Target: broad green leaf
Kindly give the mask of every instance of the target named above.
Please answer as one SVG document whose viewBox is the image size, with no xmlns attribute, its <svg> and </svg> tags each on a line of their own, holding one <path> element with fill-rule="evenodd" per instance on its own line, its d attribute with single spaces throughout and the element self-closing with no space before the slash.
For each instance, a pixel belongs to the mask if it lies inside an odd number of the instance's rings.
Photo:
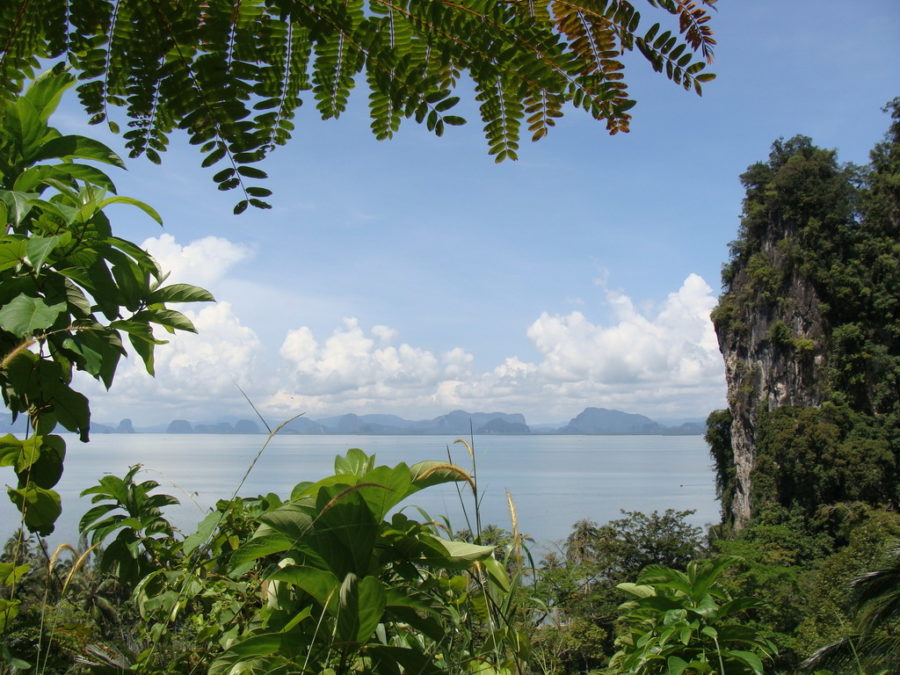
<svg viewBox="0 0 900 675">
<path fill-rule="evenodd" d="M 75 158 L 91 160 L 126 168 L 120 157 L 103 143 L 87 137 L 76 135 L 64 135 L 52 139 L 43 144 L 31 158 L 32 162 L 50 159 L 70 159 Z"/>
<path fill-rule="evenodd" d="M 61 238 L 58 236 L 45 237 L 35 236 L 31 236 L 28 241 L 27 246 L 27 257 L 32 267 L 36 270 L 40 270 L 47 258 L 58 244 Z"/>
<path fill-rule="evenodd" d="M 755 675 L 762 675 L 764 671 L 762 661 L 757 655 L 752 652 L 732 649 L 727 651 L 726 654 L 732 658 L 742 662 L 751 668 Z"/>
<path fill-rule="evenodd" d="M 504 593 L 508 593 L 510 589 L 510 580 L 503 565 L 493 557 L 484 557 L 483 563 L 490 578 Z"/>
<path fill-rule="evenodd" d="M 373 563 L 373 552 L 378 533 L 378 522 L 356 486 L 333 485 L 321 488 L 317 496 L 316 509 L 318 516 L 314 522 L 312 536 L 315 548 L 340 579 L 352 572 L 358 576 L 366 576 Z"/>
<path fill-rule="evenodd" d="M 667 675 L 681 675 L 688 665 L 686 661 L 676 656 L 670 656 L 667 660 Z"/>
<path fill-rule="evenodd" d="M 87 398 L 80 393 L 75 391 L 61 381 L 45 383 L 46 396 L 48 401 L 52 404 L 52 411 L 56 416 L 60 424 L 73 433 L 78 433 L 81 440 L 86 443 L 89 439 L 90 417 L 90 410 Z"/>
<path fill-rule="evenodd" d="M 19 489 L 7 488 L 10 499 L 23 514 L 25 523 L 29 530 L 43 536 L 47 536 L 53 532 L 55 523 L 61 512 L 61 503 L 59 493 L 32 485 Z"/>
<path fill-rule="evenodd" d="M 358 448 L 350 448 L 345 456 L 336 456 L 334 464 L 334 470 L 335 474 L 340 475 L 345 474 L 360 477 L 373 468 L 375 459 L 374 456 L 369 457 L 368 455 Z"/>
<path fill-rule="evenodd" d="M 149 304 L 171 302 L 212 302 L 216 300 L 211 293 L 199 287 L 188 284 L 173 284 L 168 286 L 159 288 L 153 291 L 147 299 Z"/>
<path fill-rule="evenodd" d="M 382 619 L 386 603 L 386 596 L 384 584 L 377 578 L 373 576 L 367 576 L 358 583 L 358 625 L 356 641 L 360 643 L 367 642 Z"/>
<path fill-rule="evenodd" d="M 0 598 L 0 635 L 5 634 L 9 626 L 18 614 L 19 600 L 8 600 L 4 598 Z M 17 664 L 14 667 L 26 669 L 30 667 L 26 662 L 15 659 L 24 665 L 24 667 Z"/>
<path fill-rule="evenodd" d="M 10 587 L 16 584 L 27 572 L 30 568 L 29 564 L 17 565 L 7 562 L 0 562 L 0 587 Z"/>
<path fill-rule="evenodd" d="M 75 81 L 75 76 L 58 66 L 40 74 L 30 85 L 22 97 L 30 102 L 40 122 L 46 122 L 56 109 L 63 94 Z"/>
<path fill-rule="evenodd" d="M 629 582 L 617 584 L 616 588 L 628 594 L 638 598 L 648 598 L 656 595 L 656 591 L 652 586 L 646 585 L 642 585 Z"/>
<path fill-rule="evenodd" d="M 57 303 L 50 306 L 44 299 L 20 295 L 0 309 L 0 325 L 4 329 L 19 337 L 27 336 L 37 331 L 46 329 L 53 325 L 59 315 L 65 311 L 66 303 Z"/>
<path fill-rule="evenodd" d="M 297 542 L 307 535 L 312 527 L 313 519 L 308 509 L 292 503 L 286 503 L 271 511 L 265 513 L 260 516 L 260 521 L 271 527 L 272 529 Z"/>
<path fill-rule="evenodd" d="M 12 224 L 17 226 L 21 224 L 33 207 L 33 201 L 39 196 L 35 193 L 28 193 L 24 192 L 0 190 L 0 199 L 7 205 L 7 218 L 12 215 Z"/>
<path fill-rule="evenodd" d="M 154 346 L 159 342 L 153 339 L 152 332 L 148 326 L 145 335 L 140 335 L 133 331 L 128 331 L 129 341 L 142 360 L 148 374 L 155 375 Z"/>
<path fill-rule="evenodd" d="M 330 571 L 306 566 L 288 565 L 283 568 L 279 567 L 266 576 L 267 580 L 278 581 L 290 584 L 301 589 L 315 599 L 321 606 L 329 608 L 329 611 L 334 611 L 335 606 L 333 600 L 337 599 L 341 584 L 340 580 Z"/>
<path fill-rule="evenodd" d="M 66 186 L 73 178 L 114 193 L 116 192 L 116 188 L 112 180 L 103 172 L 95 167 L 89 165 L 71 162 L 65 162 L 57 165 L 39 165 L 30 168 L 18 176 L 13 186 L 14 190 L 28 192 L 34 190 L 42 185 Z"/>
<path fill-rule="evenodd" d="M 197 332 L 192 322 L 183 314 L 174 310 L 164 309 L 148 309 L 137 313 L 131 317 L 131 321 L 138 322 L 151 322 L 165 327 L 182 330 L 190 332 Z"/>
<path fill-rule="evenodd" d="M 436 485 L 451 482 L 468 482 L 470 486 L 474 485 L 471 476 L 464 470 L 450 463 L 431 460 L 417 463 L 411 466 L 412 482 L 419 490 Z"/>
<path fill-rule="evenodd" d="M 200 546 L 207 542 L 215 529 L 222 520 L 223 515 L 219 512 L 213 511 L 206 516 L 199 524 L 196 531 L 184 539 L 182 546 L 185 555 L 189 555 Z"/>
<path fill-rule="evenodd" d="M 293 547 L 293 540 L 277 532 L 259 537 L 254 537 L 247 541 L 231 555 L 229 573 L 234 574 L 238 570 L 262 557 L 272 554 L 286 551 Z"/>
<path fill-rule="evenodd" d="M 21 463 L 20 456 L 32 454 L 36 454 L 37 449 L 28 450 L 23 449 L 26 444 L 34 446 L 35 442 L 34 438 L 23 440 L 17 438 L 11 434 L 7 434 L 0 439 L 0 466 L 16 466 L 17 472 Z"/>
<path fill-rule="evenodd" d="M 465 542 L 448 540 L 438 537 L 432 538 L 441 545 L 447 553 L 448 558 L 457 561 L 475 561 L 484 559 L 490 556 L 494 550 L 494 546 L 485 546 L 473 544 Z"/>
<path fill-rule="evenodd" d="M 163 224 L 162 219 L 158 212 L 146 203 L 136 199 L 124 196 L 117 195 L 106 199 L 99 203 L 98 208 L 103 210 L 107 205 L 117 203 L 133 205 L 142 210 L 161 226 Z"/>
<path fill-rule="evenodd" d="M 63 473 L 63 467 L 66 451 L 66 445 L 64 440 L 61 436 L 52 434 L 41 436 L 39 455 L 30 466 L 28 474 L 30 481 L 40 487 L 47 489 L 53 488 L 57 484 Z M 38 438 L 37 435 L 31 438 Z"/>
<path fill-rule="evenodd" d="M 372 511 L 377 520 L 382 520 L 392 508 L 404 499 L 411 491 L 411 474 L 409 468 L 402 463 L 395 467 L 380 466 L 366 473 L 362 478 L 362 486 L 359 491 Z"/>
<path fill-rule="evenodd" d="M 70 279 L 66 277 L 65 281 L 66 295 L 66 299 L 70 307 L 77 309 L 76 317 L 79 312 L 82 317 L 89 317 L 93 311 L 90 303 L 80 288 Z"/>
<path fill-rule="evenodd" d="M 279 651 L 283 640 L 288 637 L 282 633 L 270 633 L 251 637 L 229 648 L 229 652 L 243 657 L 254 656 L 265 656 L 270 655 Z"/>
<path fill-rule="evenodd" d="M 27 255 L 26 248 L 27 244 L 25 239 L 15 240 L 10 238 L 0 242 L 0 272 L 7 269 L 14 267 L 21 263 Z"/>
<path fill-rule="evenodd" d="M 33 102 L 27 96 L 19 97 L 12 109 L 8 109 L 6 122 L 8 126 L 13 125 L 17 127 L 15 133 L 17 143 L 20 144 L 22 154 L 26 159 L 30 157 L 48 130 L 46 125 L 42 122 Z"/>
</svg>

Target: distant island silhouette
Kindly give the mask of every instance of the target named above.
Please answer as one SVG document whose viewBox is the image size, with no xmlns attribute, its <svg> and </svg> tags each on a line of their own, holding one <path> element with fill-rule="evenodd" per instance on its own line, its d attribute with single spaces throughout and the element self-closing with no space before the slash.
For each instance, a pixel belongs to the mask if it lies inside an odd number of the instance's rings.
<svg viewBox="0 0 900 675">
<path fill-rule="evenodd" d="M 289 435 L 463 435 L 471 433 L 478 435 L 697 435 L 705 433 L 705 423 L 699 418 L 672 425 L 663 424 L 643 415 L 596 407 L 588 407 L 567 423 L 558 425 L 548 424 L 529 426 L 523 414 L 498 412 L 488 413 L 457 410 L 428 420 L 409 420 L 395 415 L 383 414 L 347 414 L 316 419 L 302 416 L 287 424 L 279 433 Z M 267 431 L 259 420 L 241 419 L 229 421 L 195 422 L 184 419 L 175 419 L 166 424 L 144 427 L 130 419 L 124 419 L 117 423 L 91 423 L 91 432 L 95 434 L 128 433 L 211 434 L 259 434 Z M 14 426 L 8 422 L 0 422 L 0 432 L 23 431 L 25 426 L 21 418 Z"/>
</svg>

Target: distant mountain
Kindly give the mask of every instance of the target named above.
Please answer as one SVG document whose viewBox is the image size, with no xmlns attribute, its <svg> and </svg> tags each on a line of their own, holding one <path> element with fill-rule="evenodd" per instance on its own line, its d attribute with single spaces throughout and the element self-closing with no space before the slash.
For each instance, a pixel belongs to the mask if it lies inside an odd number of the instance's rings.
<svg viewBox="0 0 900 675">
<path fill-rule="evenodd" d="M 355 414 L 347 414 L 339 416 L 331 417 L 318 420 L 319 424 L 323 426 L 329 433 L 342 434 L 389 434 L 393 435 L 407 433 L 416 423 L 394 415 L 376 414 L 369 414 L 360 416 Z"/>
<path fill-rule="evenodd" d="M 174 434 L 180 434 L 193 433 L 193 428 L 190 422 L 181 419 L 177 419 L 170 422 L 165 433 Z"/>
<path fill-rule="evenodd" d="M 601 408 L 589 407 L 565 424 L 542 424 L 529 426 L 521 413 L 486 413 L 458 410 L 427 420 L 409 420 L 390 414 L 369 414 L 359 415 L 351 413 L 315 420 L 301 415 L 281 429 L 281 434 L 306 435 L 433 435 L 467 436 L 470 432 L 481 435 L 547 434 L 610 435 L 702 435 L 705 431 L 705 422 L 700 418 L 671 419 L 662 424 L 643 415 Z M 193 422 L 182 419 L 173 420 L 168 425 L 134 428 L 130 419 L 123 419 L 118 425 L 92 423 L 93 433 L 118 433 L 223 434 L 256 434 L 262 431 L 256 421 L 230 417 L 211 422 Z M 25 428 L 25 421 L 21 420 L 15 426 Z M 0 423 L 0 432 L 10 425 Z"/>
<path fill-rule="evenodd" d="M 136 433 L 132 423 L 132 419 L 126 418 L 120 421 L 116 429 L 116 433 L 120 433 L 131 434 Z"/>
<path fill-rule="evenodd" d="M 531 431 L 525 423 L 511 422 L 498 417 L 493 419 L 479 428 L 475 430 L 475 433 L 481 435 L 511 435 L 530 434 Z"/>
<path fill-rule="evenodd" d="M 227 421 L 204 423 L 192 423 L 186 420 L 173 420 L 166 428 L 165 433 L 174 434 L 186 434 L 190 433 L 199 434 L 256 434 L 260 433 L 259 427 L 254 421 L 243 419 L 232 423 Z"/>
<path fill-rule="evenodd" d="M 604 434 L 614 435 L 623 434 L 659 434 L 665 431 L 663 427 L 649 418 L 638 414 L 625 413 L 621 411 L 589 407 L 573 419 L 565 426 L 559 429 L 557 433 L 564 434 L 583 434 L 587 435 Z"/>
<path fill-rule="evenodd" d="M 477 433 L 530 433 L 523 415 L 502 413 L 474 413 L 459 410 L 428 420 L 411 421 L 393 415 L 375 414 L 361 415 L 349 414 L 321 419 L 317 421 L 326 433 L 334 434 L 395 435 L 464 435 L 473 431 Z M 309 425 L 307 433 L 323 433 L 314 431 Z"/>
<path fill-rule="evenodd" d="M 282 429 L 280 433 L 294 435 L 319 435 L 328 433 L 327 429 L 321 424 L 304 416 L 301 416 L 286 424 Z"/>
<path fill-rule="evenodd" d="M 513 425 L 520 425 L 527 428 L 524 416 L 520 414 L 492 413 L 469 413 L 460 409 L 427 421 L 417 422 L 413 427 L 416 433 L 442 435 L 464 435 L 482 428 L 495 420 L 500 420 L 505 423 Z"/>
<path fill-rule="evenodd" d="M 117 433 L 116 427 L 109 425 L 91 421 L 89 429 L 91 434 L 106 434 Z"/>
<path fill-rule="evenodd" d="M 260 428 L 255 421 L 243 419 L 235 422 L 233 429 L 234 434 L 260 434 Z"/>
<path fill-rule="evenodd" d="M 217 423 L 208 424 L 198 423 L 193 425 L 192 433 L 203 434 L 230 434 L 235 432 L 232 426 L 229 422 L 219 422 Z M 177 432 L 169 432 L 173 434 Z"/>
</svg>

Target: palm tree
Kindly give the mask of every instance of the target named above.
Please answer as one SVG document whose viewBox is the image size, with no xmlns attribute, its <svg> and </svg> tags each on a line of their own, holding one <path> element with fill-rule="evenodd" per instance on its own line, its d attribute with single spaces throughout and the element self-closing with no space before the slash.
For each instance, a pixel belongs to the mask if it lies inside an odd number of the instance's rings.
<svg viewBox="0 0 900 675">
<path fill-rule="evenodd" d="M 900 633 L 897 629 L 897 622 L 900 617 L 900 540 L 891 546 L 887 566 L 866 573 L 852 580 L 853 603 L 856 619 L 853 633 L 821 648 L 801 665 L 805 668 L 855 669 L 859 672 L 900 672 Z"/>
</svg>

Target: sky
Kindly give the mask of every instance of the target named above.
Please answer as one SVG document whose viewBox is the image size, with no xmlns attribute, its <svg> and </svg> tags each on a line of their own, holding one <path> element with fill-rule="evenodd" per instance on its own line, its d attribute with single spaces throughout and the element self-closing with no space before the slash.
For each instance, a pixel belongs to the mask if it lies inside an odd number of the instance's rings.
<svg viewBox="0 0 900 675">
<path fill-rule="evenodd" d="M 359 88 L 340 120 L 320 121 L 309 98 L 297 116 L 295 138 L 261 165 L 270 174 L 273 210 L 230 214 L 238 194 L 219 192 L 190 146 L 175 138 L 161 166 L 129 159 L 127 172 L 113 175 L 120 193 L 148 202 L 164 216 L 162 228 L 135 209 L 117 205 L 109 210 L 115 232 L 148 248 L 175 282 L 193 283 L 213 291 L 217 303 L 179 307 L 193 319 L 199 334 L 180 334 L 158 348 L 155 379 L 148 376 L 137 359 L 122 363 L 111 391 L 86 377 L 77 384 L 89 396 L 94 420 L 114 424 L 127 416 L 140 428 L 181 418 L 199 422 L 255 417 L 241 390 L 272 425 L 302 412 L 313 419 L 342 413 L 388 413 L 421 420 L 456 410 L 523 413 L 530 424 L 566 422 L 588 406 L 612 408 L 665 420 L 700 418 L 725 405 L 724 368 L 709 317 L 720 290 L 719 272 L 739 223 L 743 195 L 738 176 L 752 163 L 766 159 L 772 140 L 801 133 L 838 152 L 840 161 L 863 163 L 889 125 L 882 107 L 900 92 L 900 4 L 895 0 L 860 0 L 854 4 L 813 0 L 721 0 L 711 23 L 719 43 L 712 71 L 718 76 L 698 98 L 654 73 L 639 54 L 629 54 L 627 79 L 637 100 L 631 133 L 609 137 L 603 125 L 572 109 L 540 143 L 523 142 L 519 161 L 496 165 L 488 155 L 476 109 L 464 100 L 459 109 L 469 122 L 436 138 L 410 120 L 393 140 L 378 142 L 370 135 L 365 91 Z M 121 151 L 122 140 L 87 124 L 72 95 L 52 121 L 65 132 L 92 135 Z M 655 10 L 638 2 L 645 16 Z"/>
</svg>

